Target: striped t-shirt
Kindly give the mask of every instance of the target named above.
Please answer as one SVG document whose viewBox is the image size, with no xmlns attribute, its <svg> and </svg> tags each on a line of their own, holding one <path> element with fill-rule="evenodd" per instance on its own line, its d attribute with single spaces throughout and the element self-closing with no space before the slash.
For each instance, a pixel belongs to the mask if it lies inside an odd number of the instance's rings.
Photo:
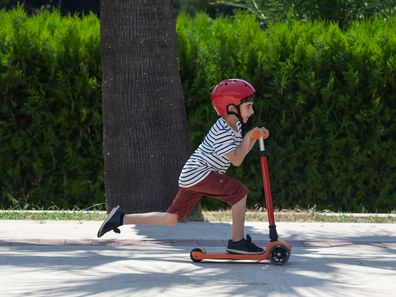
<svg viewBox="0 0 396 297">
<path fill-rule="evenodd" d="M 242 124 L 238 121 L 237 124 L 238 132 L 231 128 L 224 118 L 220 117 L 212 127 L 202 142 L 186 163 L 183 168 L 179 178 L 179 187 L 190 187 L 201 181 L 213 171 L 219 173 L 224 174 L 232 162 L 224 155 L 236 149 L 242 141 Z"/>
</svg>

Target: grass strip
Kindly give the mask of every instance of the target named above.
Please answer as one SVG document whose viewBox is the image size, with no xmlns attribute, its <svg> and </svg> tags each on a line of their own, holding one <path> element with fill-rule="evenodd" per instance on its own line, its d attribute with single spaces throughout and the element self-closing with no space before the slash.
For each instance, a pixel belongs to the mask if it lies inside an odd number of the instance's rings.
<svg viewBox="0 0 396 297">
<path fill-rule="evenodd" d="M 297 212 L 293 211 L 275 212 L 275 218 L 277 222 L 323 222 L 346 223 L 388 223 L 392 224 L 396 223 L 396 214 L 383 214 L 351 213 L 326 213 L 307 211 L 301 211 Z M 2 210 L 0 213 L 0 220 L 37 220 L 42 221 L 53 220 L 76 221 L 102 221 L 106 216 L 106 212 L 102 211 L 77 211 L 59 210 L 53 211 L 13 210 Z M 224 211 L 202 211 L 203 218 L 196 221 L 208 221 L 231 222 L 231 211 Z M 268 221 L 266 212 L 258 211 L 248 211 L 246 214 L 246 221 L 261 221 L 266 222 Z"/>
</svg>

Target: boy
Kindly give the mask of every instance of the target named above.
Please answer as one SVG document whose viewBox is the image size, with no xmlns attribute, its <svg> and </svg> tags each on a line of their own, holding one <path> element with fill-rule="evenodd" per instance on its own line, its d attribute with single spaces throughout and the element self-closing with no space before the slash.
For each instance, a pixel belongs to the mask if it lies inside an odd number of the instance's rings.
<svg viewBox="0 0 396 297">
<path fill-rule="evenodd" d="M 100 228 L 96 236 L 100 237 L 110 230 L 120 233 L 119 226 L 130 224 L 155 224 L 172 226 L 183 220 L 204 194 L 226 202 L 231 205 L 232 217 L 232 237 L 227 244 L 227 251 L 232 253 L 249 254 L 255 254 L 264 253 L 263 249 L 252 243 L 249 235 L 244 239 L 244 225 L 246 208 L 247 190 L 239 181 L 224 174 L 230 165 L 239 166 L 256 141 L 252 136 L 253 131 L 258 131 L 264 138 L 268 138 L 269 132 L 264 128 L 253 128 L 242 137 L 242 125 L 246 123 L 253 114 L 253 102 L 255 90 L 251 84 L 241 79 L 222 80 L 213 90 L 211 96 L 212 105 L 220 117 L 212 127 L 201 144 L 185 164 L 179 178 L 179 190 L 169 208 L 164 212 L 156 212 L 136 214 L 127 214 L 118 206 L 111 211 Z"/>
</svg>

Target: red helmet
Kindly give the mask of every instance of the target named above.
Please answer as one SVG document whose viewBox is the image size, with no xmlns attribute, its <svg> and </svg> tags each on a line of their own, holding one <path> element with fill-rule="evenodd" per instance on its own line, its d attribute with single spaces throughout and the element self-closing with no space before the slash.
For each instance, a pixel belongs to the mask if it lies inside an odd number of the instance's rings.
<svg viewBox="0 0 396 297">
<path fill-rule="evenodd" d="M 240 105 L 242 100 L 255 94 L 255 90 L 251 84 L 244 80 L 240 79 L 226 79 L 217 84 L 213 90 L 211 94 L 211 101 L 214 108 L 219 116 L 227 115 L 227 108 L 229 105 L 233 105 L 237 106 Z"/>
</svg>

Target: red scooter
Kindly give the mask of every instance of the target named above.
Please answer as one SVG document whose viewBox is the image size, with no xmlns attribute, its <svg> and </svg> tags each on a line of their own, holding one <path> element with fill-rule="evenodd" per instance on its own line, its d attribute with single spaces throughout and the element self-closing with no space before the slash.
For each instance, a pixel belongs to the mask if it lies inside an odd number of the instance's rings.
<svg viewBox="0 0 396 297">
<path fill-rule="evenodd" d="M 253 134 L 253 137 L 259 140 L 260 157 L 262 172 L 262 176 L 264 187 L 266 205 L 269 223 L 269 233 L 270 241 L 266 245 L 265 251 L 260 254 L 250 254 L 222 253 L 207 253 L 204 249 L 198 248 L 194 248 L 190 253 L 190 257 L 192 261 L 197 262 L 208 259 L 237 260 L 254 260 L 261 261 L 269 259 L 273 264 L 280 265 L 286 264 L 289 259 L 292 247 L 289 243 L 279 240 L 278 239 L 278 235 L 276 229 L 272 200 L 268 167 L 268 156 L 265 149 L 264 141 L 259 132 Z"/>
</svg>

